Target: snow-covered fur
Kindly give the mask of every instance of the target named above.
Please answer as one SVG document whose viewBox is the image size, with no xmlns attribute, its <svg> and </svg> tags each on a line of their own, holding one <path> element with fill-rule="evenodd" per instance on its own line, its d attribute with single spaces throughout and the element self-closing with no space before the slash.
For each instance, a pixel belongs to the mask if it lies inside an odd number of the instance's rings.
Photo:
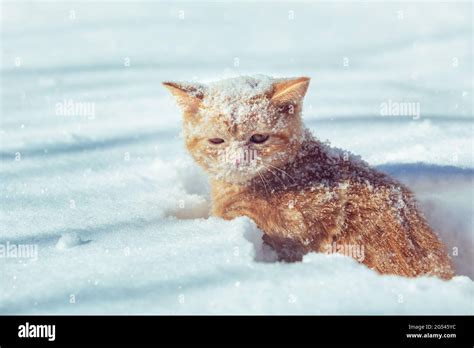
<svg viewBox="0 0 474 348">
<path fill-rule="evenodd" d="M 264 240 L 277 251 L 281 260 L 290 261 L 301 260 L 303 254 L 311 251 L 324 252 L 343 252 L 355 248 L 364 252 L 352 257 L 378 272 L 408 276 L 432 275 L 447 279 L 453 276 L 451 263 L 442 243 L 431 229 L 417 207 L 412 194 L 406 187 L 384 174 L 370 167 L 358 157 L 346 151 L 334 148 L 315 139 L 304 127 L 301 120 L 302 101 L 309 84 L 309 78 L 275 79 L 260 75 L 252 77 L 239 77 L 206 84 L 164 82 L 165 86 L 174 94 L 183 110 L 185 143 L 192 156 L 210 175 L 212 184 L 213 214 L 228 220 L 243 215 L 252 218 L 264 233 Z"/>
</svg>

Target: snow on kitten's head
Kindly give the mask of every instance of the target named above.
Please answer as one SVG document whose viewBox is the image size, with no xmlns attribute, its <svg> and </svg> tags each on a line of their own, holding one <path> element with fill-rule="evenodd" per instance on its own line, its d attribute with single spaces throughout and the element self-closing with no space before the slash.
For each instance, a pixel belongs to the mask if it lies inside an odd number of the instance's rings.
<svg viewBox="0 0 474 348">
<path fill-rule="evenodd" d="M 306 77 L 282 79 L 275 79 L 261 75 L 252 77 L 244 76 L 206 84 L 171 82 L 162 83 L 172 92 L 183 111 L 185 143 L 193 158 L 215 179 L 233 183 L 242 184 L 254 178 L 262 172 L 278 168 L 293 158 L 300 146 L 302 137 L 301 109 L 303 98 L 307 90 L 310 79 Z"/>
</svg>

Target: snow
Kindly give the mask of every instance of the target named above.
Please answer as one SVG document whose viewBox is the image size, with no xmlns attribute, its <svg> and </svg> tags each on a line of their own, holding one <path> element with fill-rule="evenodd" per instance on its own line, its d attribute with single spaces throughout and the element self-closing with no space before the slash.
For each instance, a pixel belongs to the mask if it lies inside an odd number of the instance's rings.
<svg viewBox="0 0 474 348">
<path fill-rule="evenodd" d="M 252 98 L 262 96 L 272 88 L 273 78 L 261 74 L 254 76 L 241 76 L 233 78 L 229 78 L 214 82 L 209 84 L 206 90 L 205 97 L 203 101 L 203 106 L 207 114 L 211 113 L 216 110 L 226 116 L 230 116 L 232 122 L 240 123 L 250 115 L 255 114 L 261 115 L 263 111 L 267 109 L 269 103 L 267 99 L 261 99 L 248 103 Z"/>
<path fill-rule="evenodd" d="M 58 241 L 56 245 L 56 249 L 62 250 L 70 248 L 86 243 L 86 242 L 81 239 L 79 235 L 75 232 L 69 232 L 71 233 L 66 233 L 61 236 Z"/>
<path fill-rule="evenodd" d="M 293 3 L 178 3 L 88 3 L 70 2 L 2 2 L 1 120 L 0 129 L 0 244 L 37 245 L 38 255 L 34 258 L 0 258 L 0 313 L 169 313 L 414 314 L 473 314 L 473 187 L 474 167 L 472 161 L 472 14 L 469 3 Z M 274 252 L 261 245 L 261 233 L 246 216 L 229 222 L 210 216 L 209 186 L 205 175 L 184 152 L 179 108 L 160 82 L 172 80 L 208 83 L 230 77 L 263 74 L 277 77 L 308 76 L 312 78 L 304 106 L 304 123 L 318 138 L 357 155 L 407 184 L 415 193 L 428 220 L 446 244 L 459 275 L 449 281 L 425 277 L 414 279 L 378 275 L 350 258 L 337 255 L 307 254 L 302 263 L 276 263 Z M 421 117 L 381 116 L 381 104 L 387 102 L 419 102 Z M 73 114 L 55 112 L 72 103 Z"/>
</svg>

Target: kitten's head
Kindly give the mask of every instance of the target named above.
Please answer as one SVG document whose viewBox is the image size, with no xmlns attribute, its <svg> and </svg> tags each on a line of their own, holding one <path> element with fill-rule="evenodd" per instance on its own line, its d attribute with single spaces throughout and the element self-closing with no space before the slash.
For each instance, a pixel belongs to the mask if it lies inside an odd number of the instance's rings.
<svg viewBox="0 0 474 348">
<path fill-rule="evenodd" d="M 294 157 L 300 146 L 302 139 L 301 107 L 303 98 L 309 85 L 309 78 L 305 77 L 286 79 L 274 79 L 264 76 L 238 77 L 208 84 L 163 82 L 176 98 L 183 111 L 184 119 L 184 136 L 186 145 L 195 160 L 215 179 L 232 183 L 243 184 L 267 170 L 275 171 Z"/>
</svg>

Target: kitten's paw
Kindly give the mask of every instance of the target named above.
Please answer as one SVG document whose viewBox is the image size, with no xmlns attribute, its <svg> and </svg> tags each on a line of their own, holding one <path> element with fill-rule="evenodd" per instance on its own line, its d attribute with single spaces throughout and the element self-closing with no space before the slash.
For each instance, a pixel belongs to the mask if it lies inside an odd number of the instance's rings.
<svg viewBox="0 0 474 348">
<path fill-rule="evenodd" d="M 298 262 L 303 260 L 303 256 L 306 252 L 300 243 L 288 238 L 269 236 L 265 233 L 262 237 L 264 244 L 269 248 L 271 248 L 276 256 L 276 261 L 291 262 Z"/>
</svg>

